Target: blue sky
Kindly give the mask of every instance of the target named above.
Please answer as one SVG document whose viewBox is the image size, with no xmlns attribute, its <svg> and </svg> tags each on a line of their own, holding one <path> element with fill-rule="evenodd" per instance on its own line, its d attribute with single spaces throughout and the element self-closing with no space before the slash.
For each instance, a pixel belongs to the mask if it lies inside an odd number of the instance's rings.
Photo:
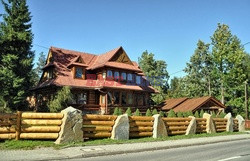
<svg viewBox="0 0 250 161">
<path fill-rule="evenodd" d="M 33 48 L 36 52 L 36 60 L 39 52 L 45 52 L 47 55 L 48 49 L 37 46 L 40 45 L 46 47 L 54 46 L 69 49 L 99 54 L 103 53 L 119 46 L 123 47 L 131 59 L 137 61 L 142 52 L 146 50 L 155 54 L 156 59 L 165 60 L 168 65 L 167 69 L 171 77 L 176 76 L 183 76 L 184 72 L 177 72 L 183 69 L 196 48 L 196 44 L 199 39 L 209 43 L 210 38 L 217 26 L 217 23 L 224 23 L 230 26 L 232 33 L 238 36 L 242 42 L 242 44 L 250 42 L 250 0 L 39 0 L 27 0 L 32 16 L 32 30 L 34 34 L 34 46 Z M 246 51 L 250 53 L 250 44 L 245 46 Z M 2 4 L 0 10 L 2 13 Z"/>
</svg>

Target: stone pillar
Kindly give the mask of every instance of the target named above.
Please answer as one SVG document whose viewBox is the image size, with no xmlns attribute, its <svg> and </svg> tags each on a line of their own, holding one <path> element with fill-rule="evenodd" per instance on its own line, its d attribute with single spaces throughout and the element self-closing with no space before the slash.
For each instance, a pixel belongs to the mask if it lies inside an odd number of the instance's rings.
<svg viewBox="0 0 250 161">
<path fill-rule="evenodd" d="M 231 114 L 232 113 L 228 113 L 224 118 L 228 119 L 227 120 L 226 131 L 229 132 L 233 132 L 233 118 Z"/>
<path fill-rule="evenodd" d="M 238 126 L 239 132 L 241 132 L 245 131 L 245 122 L 244 118 L 240 115 L 237 115 L 236 118 L 238 121 Z"/>
<path fill-rule="evenodd" d="M 214 123 L 210 114 L 206 113 L 204 113 L 203 116 L 203 118 L 206 118 L 206 132 L 209 133 L 216 133 L 216 131 Z"/>
<path fill-rule="evenodd" d="M 188 117 L 192 119 L 191 120 L 186 131 L 186 134 L 184 135 L 196 134 L 197 123 L 196 122 L 196 118 L 192 116 L 190 116 Z"/>
<path fill-rule="evenodd" d="M 115 119 L 115 123 L 112 130 L 111 139 L 118 140 L 125 140 L 129 139 L 129 119 L 127 114 L 123 114 L 123 115 L 118 116 L 116 120 Z"/>
<path fill-rule="evenodd" d="M 57 144 L 66 143 L 68 142 L 83 141 L 83 133 L 82 128 L 83 124 L 82 115 L 82 111 L 80 110 L 78 110 L 72 107 L 69 107 L 65 109 L 60 112 L 64 114 L 62 121 L 61 129 L 59 133 L 59 136 L 55 142 Z"/>
<path fill-rule="evenodd" d="M 153 138 L 159 138 L 168 136 L 166 127 L 164 121 L 162 120 L 160 115 L 158 114 L 157 114 L 152 117 L 154 117 L 153 132 Z"/>
</svg>

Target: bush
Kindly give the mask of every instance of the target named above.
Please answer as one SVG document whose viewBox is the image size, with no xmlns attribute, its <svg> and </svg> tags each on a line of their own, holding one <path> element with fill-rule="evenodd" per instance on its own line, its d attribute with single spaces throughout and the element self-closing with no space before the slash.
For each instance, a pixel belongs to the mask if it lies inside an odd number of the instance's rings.
<svg viewBox="0 0 250 161">
<path fill-rule="evenodd" d="M 194 116 L 192 111 L 188 111 L 187 113 L 187 117 L 190 116 Z"/>
<path fill-rule="evenodd" d="M 150 110 L 151 109 L 147 109 L 146 114 L 146 116 L 152 116 L 152 114 Z"/>
<path fill-rule="evenodd" d="M 194 117 L 199 118 L 200 118 L 199 112 L 197 110 L 194 115 Z"/>
<path fill-rule="evenodd" d="M 211 116 L 212 118 L 216 118 L 216 115 L 214 111 L 212 111 L 212 115 Z"/>
<path fill-rule="evenodd" d="M 122 115 L 123 113 L 123 112 L 122 108 L 118 108 L 118 115 Z"/>
<path fill-rule="evenodd" d="M 155 108 L 152 112 L 152 115 L 154 115 L 158 114 L 157 110 Z"/>
<path fill-rule="evenodd" d="M 140 109 L 136 109 L 134 116 L 141 116 L 141 114 L 139 110 Z"/>
<path fill-rule="evenodd" d="M 51 113 L 52 112 L 59 112 L 65 108 L 68 107 L 68 102 L 72 101 L 73 100 L 73 96 L 71 92 L 71 90 L 69 86 L 65 86 L 60 90 L 58 91 L 55 97 L 55 98 L 48 102 L 47 106 L 49 107 Z"/>
<path fill-rule="evenodd" d="M 200 118 L 203 118 L 203 114 L 205 113 L 203 109 L 200 111 Z"/>
<path fill-rule="evenodd" d="M 128 107 L 125 113 L 129 116 L 132 116 L 132 112 L 130 107 Z"/>
<path fill-rule="evenodd" d="M 223 112 L 222 112 L 219 114 L 219 118 L 223 118 L 227 115 Z"/>
<path fill-rule="evenodd" d="M 117 106 L 114 110 L 113 115 L 114 115 L 118 116 L 119 114 L 119 110 Z"/>
<path fill-rule="evenodd" d="M 164 117 L 164 113 L 165 112 L 161 111 L 159 113 L 161 117 Z"/>
<path fill-rule="evenodd" d="M 178 118 L 183 117 L 183 113 L 179 111 L 178 113 L 177 111 L 177 117 L 180 117 Z"/>
<path fill-rule="evenodd" d="M 172 117 L 176 117 L 176 116 L 175 112 L 171 109 L 168 114 L 168 115 L 166 116 L 171 118 Z"/>
</svg>

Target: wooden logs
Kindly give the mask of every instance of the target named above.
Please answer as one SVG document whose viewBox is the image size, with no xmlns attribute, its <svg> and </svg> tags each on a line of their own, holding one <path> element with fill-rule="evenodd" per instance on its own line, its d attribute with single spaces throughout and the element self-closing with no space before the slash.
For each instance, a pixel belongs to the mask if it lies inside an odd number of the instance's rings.
<svg viewBox="0 0 250 161">
<path fill-rule="evenodd" d="M 112 131 L 112 127 L 106 126 L 108 127 L 102 126 L 98 126 L 94 127 L 83 127 L 83 131 L 87 132 L 90 131 Z"/>
<path fill-rule="evenodd" d="M 153 134 L 153 132 L 130 132 L 129 136 L 132 137 L 151 137 Z"/>
<path fill-rule="evenodd" d="M 86 125 L 108 125 L 113 126 L 115 122 L 113 121 L 95 121 L 89 120 L 91 121 L 83 121 L 83 124 Z"/>
<path fill-rule="evenodd" d="M 111 115 L 90 115 L 88 114 L 83 116 L 83 120 L 91 120 L 106 121 L 112 121 L 116 120 L 117 116 Z"/>
<path fill-rule="evenodd" d="M 133 121 L 135 122 L 130 122 L 130 126 L 153 126 L 153 122 L 147 122 L 137 121 Z"/>
<path fill-rule="evenodd" d="M 59 134 L 57 133 L 21 133 L 20 136 L 21 139 L 57 139 Z"/>
<path fill-rule="evenodd" d="M 7 134 L 0 134 L 0 139 L 15 139 L 16 138 L 16 134 L 14 133 L 9 133 Z"/>
<path fill-rule="evenodd" d="M 12 127 L 0 127 L 0 133 L 15 133 L 16 131 L 16 127 L 14 126 L 10 126 Z"/>
<path fill-rule="evenodd" d="M 162 118 L 163 121 L 172 122 L 180 122 L 187 121 L 191 121 L 191 118 Z"/>
<path fill-rule="evenodd" d="M 131 116 L 130 115 L 129 120 L 134 121 L 154 121 L 154 118 L 149 116 Z"/>
<path fill-rule="evenodd" d="M 129 131 L 132 132 L 138 131 L 141 132 L 152 132 L 153 131 L 153 127 L 144 127 L 138 126 L 140 127 L 130 127 Z"/>
<path fill-rule="evenodd" d="M 84 133 L 84 137 L 95 138 L 100 138 L 111 137 L 111 133 L 109 132 L 100 132 L 96 133 Z"/>
<path fill-rule="evenodd" d="M 40 119 L 24 119 L 26 120 L 22 120 L 21 123 L 24 125 L 60 125 L 62 124 L 62 120 L 54 120 L 46 119 L 48 120 Z"/>
<path fill-rule="evenodd" d="M 22 118 L 25 119 L 61 119 L 63 118 L 63 114 L 61 113 L 24 113 L 26 112 L 22 113 Z"/>
<path fill-rule="evenodd" d="M 20 111 L 17 112 L 16 126 L 16 140 L 19 140 L 20 139 L 21 129 L 21 120 L 22 112 Z"/>
<path fill-rule="evenodd" d="M 59 127 L 61 126 L 26 126 L 26 127 L 24 126 L 21 128 L 21 132 L 26 132 L 30 133 L 28 132 L 35 133 L 59 133 L 61 128 Z"/>
</svg>

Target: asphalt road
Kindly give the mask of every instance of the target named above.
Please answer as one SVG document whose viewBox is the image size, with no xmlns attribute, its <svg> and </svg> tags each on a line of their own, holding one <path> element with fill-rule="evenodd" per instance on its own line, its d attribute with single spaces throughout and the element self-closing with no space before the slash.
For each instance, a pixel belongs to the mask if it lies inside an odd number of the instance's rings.
<svg viewBox="0 0 250 161">
<path fill-rule="evenodd" d="M 250 161 L 250 139 L 246 140 L 218 143 L 204 145 L 194 146 L 178 148 L 169 149 L 153 151 L 149 151 L 136 153 L 122 154 L 116 155 L 100 156 L 102 157 L 84 158 L 72 159 L 69 161 L 82 161 L 80 160 L 89 161 L 139 161 L 137 160 L 146 161 Z"/>
</svg>

